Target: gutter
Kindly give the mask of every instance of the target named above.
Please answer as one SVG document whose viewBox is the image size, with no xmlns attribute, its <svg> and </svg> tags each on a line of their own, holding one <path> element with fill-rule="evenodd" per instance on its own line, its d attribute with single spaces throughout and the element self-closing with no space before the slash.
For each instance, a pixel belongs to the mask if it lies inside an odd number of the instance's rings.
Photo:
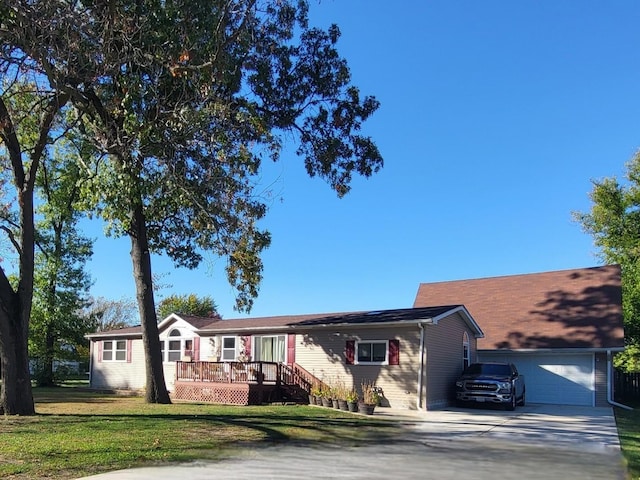
<svg viewBox="0 0 640 480">
<path fill-rule="evenodd" d="M 633 408 L 619 403 L 614 401 L 612 397 L 612 384 L 613 378 L 612 374 L 613 370 L 612 365 L 612 351 L 607 349 L 607 400 L 610 405 L 614 406 L 628 410 L 633 410 Z"/>
</svg>

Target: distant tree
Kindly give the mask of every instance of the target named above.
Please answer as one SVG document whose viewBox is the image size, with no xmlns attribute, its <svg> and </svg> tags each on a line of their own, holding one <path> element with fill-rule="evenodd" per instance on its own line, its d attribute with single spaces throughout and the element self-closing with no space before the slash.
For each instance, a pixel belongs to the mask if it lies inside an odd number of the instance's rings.
<svg viewBox="0 0 640 480">
<path fill-rule="evenodd" d="M 86 263 L 92 254 L 92 241 L 78 234 L 77 225 L 80 218 L 78 206 L 81 179 L 79 167 L 71 161 L 69 148 L 60 148 L 42 162 L 42 167 L 38 172 L 37 189 L 41 201 L 38 208 L 36 265 L 34 289 L 34 300 L 30 322 L 29 343 L 30 357 L 36 361 L 36 380 L 39 386 L 50 386 L 54 384 L 54 360 L 68 359 L 76 351 L 75 346 L 83 343 L 83 336 L 86 332 L 84 323 L 79 314 L 85 303 L 92 281 L 85 269 Z"/>
<path fill-rule="evenodd" d="M 194 294 L 188 295 L 170 295 L 159 302 L 158 309 L 158 318 L 162 320 L 172 313 L 179 313 L 189 315 L 204 317 L 215 317 L 219 316 L 217 312 L 217 306 L 214 301 L 210 296 L 200 297 Z"/>
<path fill-rule="evenodd" d="M 626 351 L 617 355 L 614 361 L 616 366 L 628 371 L 640 371 L 640 152 L 627 164 L 626 181 L 623 185 L 615 178 L 606 178 L 600 181 L 594 181 L 590 197 L 593 203 L 589 213 L 575 213 L 574 217 L 579 221 L 586 232 L 593 236 L 595 245 L 600 249 L 599 254 L 606 263 L 620 264 L 622 274 L 623 308 L 625 331 Z"/>
<path fill-rule="evenodd" d="M 227 278 L 237 292 L 237 309 L 250 310 L 262 277 L 261 253 L 270 243 L 270 234 L 257 226 L 267 209 L 254 188 L 262 159 L 278 160 L 284 141 L 293 139 L 309 175 L 325 179 L 340 197 L 348 193 L 353 173 L 369 176 L 382 167 L 382 157 L 373 141 L 360 133 L 361 125 L 379 106 L 373 97 L 362 97 L 351 81 L 349 68 L 335 48 L 341 31 L 334 25 L 326 31 L 308 27 L 308 3 L 303 0 L 132 1 L 79 3 L 70 1 L 35 0 L 0 4 L 0 40 L 26 54 L 27 61 L 15 62 L 15 68 L 32 68 L 47 76 L 48 83 L 69 94 L 77 110 L 77 123 L 94 155 L 83 157 L 94 177 L 85 184 L 88 194 L 95 194 L 95 207 L 111 227 L 111 234 L 128 235 L 143 333 L 147 375 L 146 396 L 147 402 L 170 403 L 164 380 L 153 291 L 150 253 L 166 252 L 179 265 L 195 269 L 206 250 L 227 259 Z"/>
<path fill-rule="evenodd" d="M 82 315 L 86 322 L 88 332 L 101 332 L 114 330 L 131 326 L 139 323 L 136 302 L 131 299 L 110 300 L 102 297 L 90 299 L 82 313 Z"/>
</svg>

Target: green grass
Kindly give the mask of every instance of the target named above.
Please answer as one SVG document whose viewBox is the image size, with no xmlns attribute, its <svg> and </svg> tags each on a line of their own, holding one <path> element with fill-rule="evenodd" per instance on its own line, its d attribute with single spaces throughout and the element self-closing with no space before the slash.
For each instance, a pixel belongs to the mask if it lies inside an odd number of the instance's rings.
<svg viewBox="0 0 640 480">
<path fill-rule="evenodd" d="M 179 403 L 171 405 L 146 404 L 141 398 L 90 393 L 76 388 L 35 388 L 34 393 L 37 415 L 32 417 L 0 417 L 0 478 L 19 479 L 70 479 L 106 471 L 145 465 L 201 459 L 214 460 L 238 454 L 242 447 L 287 442 L 302 444 L 319 443 L 352 445 L 368 438 L 384 439 L 398 433 L 398 427 L 392 423 L 333 410 L 306 406 L 283 406 L 237 407 Z"/>
<path fill-rule="evenodd" d="M 640 409 L 628 410 L 619 408 L 615 408 L 615 415 L 622 452 L 627 464 L 629 475 L 631 479 L 636 480 L 640 479 Z"/>
</svg>

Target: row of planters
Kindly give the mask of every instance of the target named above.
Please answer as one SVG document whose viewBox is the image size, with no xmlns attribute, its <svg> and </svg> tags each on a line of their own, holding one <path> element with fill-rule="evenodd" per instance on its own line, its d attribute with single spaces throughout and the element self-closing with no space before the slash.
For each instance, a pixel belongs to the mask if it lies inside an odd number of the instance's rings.
<svg viewBox="0 0 640 480">
<path fill-rule="evenodd" d="M 361 390 L 360 394 L 355 388 L 347 388 L 343 383 L 339 382 L 333 385 L 325 384 L 317 384 L 313 386 L 309 395 L 309 404 L 315 405 L 343 410 L 343 411 L 356 412 L 369 415 L 373 414 L 376 406 L 380 405 L 380 396 L 379 389 L 372 382 L 366 381 L 361 382 Z"/>
</svg>

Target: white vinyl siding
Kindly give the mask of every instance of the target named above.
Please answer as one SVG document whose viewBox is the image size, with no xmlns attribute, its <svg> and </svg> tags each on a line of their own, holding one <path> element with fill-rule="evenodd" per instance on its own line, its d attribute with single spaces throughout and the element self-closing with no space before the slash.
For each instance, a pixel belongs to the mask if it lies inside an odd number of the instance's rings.
<svg viewBox="0 0 640 480">
<path fill-rule="evenodd" d="M 320 379 L 330 384 L 337 381 L 345 383 L 347 387 L 355 387 L 359 392 L 362 381 L 370 381 L 383 390 L 383 405 L 395 408 L 416 409 L 419 348 L 420 340 L 418 326 L 412 326 L 405 328 L 387 328 L 351 330 L 331 333 L 321 332 L 296 335 L 296 363 Z M 362 364 L 347 365 L 345 356 L 346 340 L 358 342 L 388 341 L 394 339 L 399 340 L 400 365 Z M 354 351 L 354 362 L 356 356 Z"/>
<path fill-rule="evenodd" d="M 144 351 L 141 339 L 133 339 L 131 342 L 131 362 L 123 361 L 102 361 L 99 357 L 97 346 L 98 342 L 93 342 L 92 348 L 91 375 L 91 387 L 98 389 L 113 389 L 140 390 L 144 389 L 146 383 L 145 368 Z"/>
</svg>

